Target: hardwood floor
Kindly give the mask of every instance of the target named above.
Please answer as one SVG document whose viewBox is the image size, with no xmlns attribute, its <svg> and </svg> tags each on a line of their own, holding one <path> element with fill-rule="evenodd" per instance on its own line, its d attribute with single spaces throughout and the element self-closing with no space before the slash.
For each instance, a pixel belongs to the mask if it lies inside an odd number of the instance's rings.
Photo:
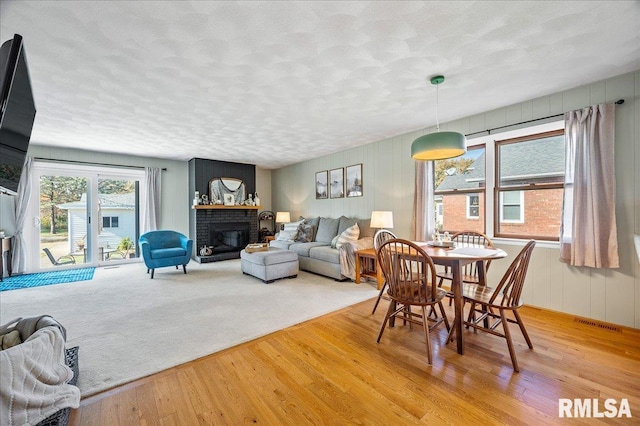
<svg viewBox="0 0 640 426">
<path fill-rule="evenodd" d="M 389 302 L 383 301 L 374 316 L 370 315 L 374 299 L 191 362 L 82 400 L 80 409 L 72 411 L 69 425 L 230 425 L 253 424 L 279 425 L 328 424 L 511 424 L 637 424 L 640 417 L 640 330 L 608 325 L 563 314 L 527 307 L 520 310 L 534 346 L 530 351 L 517 327 L 511 326 L 521 373 L 513 372 L 505 339 L 482 333 L 465 332 L 466 351 L 464 356 L 456 354 L 454 343 L 443 345 L 446 335 L 444 327 L 432 333 L 434 366 L 427 366 L 423 332 L 420 327 L 397 326 L 386 330 L 379 345 L 375 338 Z M 559 398 L 598 398 L 600 415 L 605 412 L 604 399 L 614 398 L 618 409 L 627 399 L 632 417 L 576 419 L 559 418 Z"/>
</svg>

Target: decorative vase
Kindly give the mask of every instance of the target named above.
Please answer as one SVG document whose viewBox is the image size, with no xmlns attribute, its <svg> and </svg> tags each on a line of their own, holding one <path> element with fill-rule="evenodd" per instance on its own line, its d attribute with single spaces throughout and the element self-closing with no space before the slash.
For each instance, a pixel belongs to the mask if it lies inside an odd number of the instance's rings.
<svg viewBox="0 0 640 426">
<path fill-rule="evenodd" d="M 260 206 L 260 199 L 257 192 L 256 191 L 254 199 L 255 205 L 256 206 Z"/>
</svg>

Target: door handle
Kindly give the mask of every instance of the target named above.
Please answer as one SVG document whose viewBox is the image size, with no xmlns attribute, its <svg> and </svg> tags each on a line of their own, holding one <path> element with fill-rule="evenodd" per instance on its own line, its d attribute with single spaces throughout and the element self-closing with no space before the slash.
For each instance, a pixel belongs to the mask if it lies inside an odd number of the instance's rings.
<svg viewBox="0 0 640 426">
<path fill-rule="evenodd" d="M 39 217 L 34 217 L 34 227 L 40 227 L 41 223 L 41 221 Z"/>
</svg>

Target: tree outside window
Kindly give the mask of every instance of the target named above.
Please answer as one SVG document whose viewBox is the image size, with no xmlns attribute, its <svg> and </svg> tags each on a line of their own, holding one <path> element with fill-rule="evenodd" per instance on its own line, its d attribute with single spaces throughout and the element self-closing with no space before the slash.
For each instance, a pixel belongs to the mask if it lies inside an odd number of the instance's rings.
<svg viewBox="0 0 640 426">
<path fill-rule="evenodd" d="M 434 170 L 434 184 L 436 228 L 441 231 L 455 232 L 465 230 L 473 230 L 485 233 L 484 207 L 485 199 L 485 145 L 478 145 L 470 148 L 464 155 L 456 158 L 435 161 Z"/>
</svg>

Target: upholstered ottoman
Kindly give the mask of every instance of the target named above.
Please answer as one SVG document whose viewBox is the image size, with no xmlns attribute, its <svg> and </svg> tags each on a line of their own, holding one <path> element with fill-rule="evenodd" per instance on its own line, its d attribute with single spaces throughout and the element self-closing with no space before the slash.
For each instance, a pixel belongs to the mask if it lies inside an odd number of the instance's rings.
<svg viewBox="0 0 640 426">
<path fill-rule="evenodd" d="M 299 271 L 298 255 L 292 251 L 271 247 L 266 251 L 260 251 L 248 253 L 243 249 L 240 254 L 241 260 L 241 268 L 243 273 L 259 278 L 265 283 L 271 283 L 277 279 L 286 278 L 296 278 Z"/>
</svg>

